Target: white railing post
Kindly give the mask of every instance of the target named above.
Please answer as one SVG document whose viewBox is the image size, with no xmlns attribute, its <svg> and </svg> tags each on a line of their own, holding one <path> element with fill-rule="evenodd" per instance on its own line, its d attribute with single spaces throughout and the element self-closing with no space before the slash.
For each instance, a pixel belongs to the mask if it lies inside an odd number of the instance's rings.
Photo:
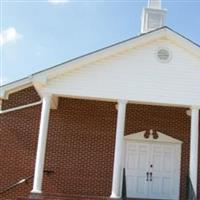
<svg viewBox="0 0 200 200">
<path fill-rule="evenodd" d="M 42 100 L 42 104 L 41 115 L 39 133 L 38 142 L 36 158 L 35 165 L 35 169 L 34 176 L 32 193 L 41 193 L 42 191 L 42 187 L 43 175 L 44 167 L 45 155 L 47 138 L 48 130 L 49 115 L 50 111 L 51 95 L 47 94 L 45 94 Z"/>
<path fill-rule="evenodd" d="M 190 166 L 189 173 L 191 181 L 195 194 L 196 195 L 197 195 L 197 191 L 198 173 L 198 150 L 199 132 L 199 107 L 192 107 L 191 110 L 191 125 L 190 142 Z"/>
<path fill-rule="evenodd" d="M 126 107 L 127 101 L 123 100 L 119 100 L 118 103 L 118 111 L 117 118 L 116 135 L 115 146 L 114 159 L 113 172 L 112 189 L 111 198 L 120 198 L 121 196 L 121 190 L 122 183 L 121 185 L 122 177 L 122 163 L 123 151 L 124 133 L 125 122 L 126 112 Z"/>
</svg>

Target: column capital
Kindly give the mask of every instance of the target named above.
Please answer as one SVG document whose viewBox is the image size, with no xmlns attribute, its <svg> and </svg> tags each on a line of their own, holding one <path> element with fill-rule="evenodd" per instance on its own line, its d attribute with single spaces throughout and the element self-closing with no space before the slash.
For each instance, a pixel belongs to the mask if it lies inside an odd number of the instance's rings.
<svg viewBox="0 0 200 200">
<path fill-rule="evenodd" d="M 45 98 L 50 98 L 54 95 L 51 93 L 42 93 L 42 97 Z"/>
<path fill-rule="evenodd" d="M 122 99 L 118 99 L 117 103 L 118 101 L 118 104 L 127 104 L 128 102 L 128 100 Z"/>
<path fill-rule="evenodd" d="M 193 105 L 189 108 L 192 110 L 200 110 L 200 105 Z"/>
</svg>

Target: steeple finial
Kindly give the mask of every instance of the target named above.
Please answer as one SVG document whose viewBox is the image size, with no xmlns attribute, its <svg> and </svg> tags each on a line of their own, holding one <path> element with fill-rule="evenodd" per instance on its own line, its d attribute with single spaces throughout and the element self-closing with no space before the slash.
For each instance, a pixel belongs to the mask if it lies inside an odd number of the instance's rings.
<svg viewBox="0 0 200 200">
<path fill-rule="evenodd" d="M 148 0 L 148 7 L 143 9 L 142 20 L 141 29 L 141 33 L 145 33 L 159 28 L 163 26 L 164 26 L 166 10 L 161 8 L 161 0 Z"/>
</svg>

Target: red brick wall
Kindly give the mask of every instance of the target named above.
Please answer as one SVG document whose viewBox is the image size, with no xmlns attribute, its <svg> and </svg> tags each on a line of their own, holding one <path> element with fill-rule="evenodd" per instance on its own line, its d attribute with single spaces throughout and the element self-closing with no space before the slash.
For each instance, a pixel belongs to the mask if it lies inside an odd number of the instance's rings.
<svg viewBox="0 0 200 200">
<path fill-rule="evenodd" d="M 44 176 L 44 192 L 50 192 L 76 194 L 101 195 L 109 196 L 111 191 L 112 173 L 115 132 L 116 116 L 117 112 L 113 103 L 67 99 L 60 98 L 59 102 L 59 106 L 57 110 L 51 110 L 49 132 L 48 137 L 46 162 L 45 169 L 54 170 L 56 173 L 48 177 Z M 0 131 L 3 136 L 0 141 L 0 152 L 3 152 L 2 157 L 5 161 L 0 163 L 0 167 L 4 170 L 0 175 L 0 189 L 19 180 L 25 176 L 33 174 L 39 124 L 40 112 L 40 105 L 26 110 L 0 115 L 1 130 Z M 18 195 L 28 195 L 32 187 L 31 182 L 3 195 L 1 199 L 10 198 L 14 199 Z M 12 98 L 17 100 L 17 106 L 19 101 L 20 95 L 14 93 Z M 4 108 L 8 108 L 9 100 L 3 103 Z M 30 93 L 25 93 L 25 98 L 31 97 Z M 14 105 L 14 100 L 11 99 L 10 105 Z"/>
<path fill-rule="evenodd" d="M 44 192 L 50 192 L 76 194 L 98 195 L 109 196 L 111 189 L 115 134 L 116 118 L 117 112 L 115 108 L 115 103 L 59 98 L 59 105 L 57 110 L 51 110 L 47 148 L 45 169 L 54 170 L 55 174 L 48 176 L 44 176 Z M 0 115 L 0 154 L 2 162 L 0 163 L 0 188 L 6 187 L 5 186 L 33 173 L 34 169 L 40 114 L 40 105 L 27 109 L 11 113 Z M 181 200 L 186 200 L 186 177 L 188 173 L 189 155 L 189 146 L 190 118 L 185 114 L 186 109 L 180 108 L 149 106 L 129 104 L 127 109 L 126 130 L 126 134 L 152 129 L 157 130 L 183 141 L 181 185 Z M 3 104 L 4 109 L 15 106 L 15 100 L 17 105 L 38 101 L 39 98 L 34 90 L 30 88 L 12 95 L 12 99 L 5 101 Z M 13 199 L 17 196 L 28 195 L 32 187 L 32 183 L 29 182 L 3 195 L 0 199 L 4 199 L 8 198 Z M 23 98 L 27 100 L 22 102 Z"/>
<path fill-rule="evenodd" d="M 37 142 L 40 114 L 40 106 L 37 106 L 21 110 L 0 115 L 0 190 L 24 178 L 33 174 L 34 167 L 35 163 L 35 158 Z M 33 87 L 29 87 L 16 93 L 14 93 L 9 96 L 9 100 L 4 100 L 2 106 L 3 110 L 34 102 L 40 99 Z M 22 185 L 3 194 L 4 195 L 0 194 L 0 199 L 12 198 L 13 199 L 20 194 L 28 194 L 32 187 L 30 182 Z"/>
<path fill-rule="evenodd" d="M 52 176 L 51 187 L 51 191 L 54 192 L 73 194 L 78 194 L 97 195 L 101 196 L 105 195 L 109 196 L 111 190 L 112 170 L 115 134 L 116 112 L 114 103 L 67 99 L 61 98 L 59 101 L 59 105 L 58 110 L 52 111 L 51 112 L 47 150 L 46 166 L 50 169 L 56 171 L 55 180 Z M 48 191 L 50 186 L 48 182 L 45 182 L 43 190 Z"/>
<path fill-rule="evenodd" d="M 15 107 L 28 104 L 39 101 L 40 99 L 40 98 L 35 89 L 33 88 L 35 87 L 29 87 L 27 88 L 22 90 L 16 93 L 13 93 L 9 95 L 9 99 L 8 100 L 4 100 L 2 106 L 2 110 L 4 110 Z"/>
<path fill-rule="evenodd" d="M 0 115 L 0 189 L 4 188 L 26 177 L 26 176 L 30 176 L 33 172 L 34 164 L 38 133 L 39 122 L 40 112 L 40 106 L 30 108 L 23 110 L 11 113 Z M 8 192 L 3 195 L 0 194 L 0 199 L 13 198 L 17 195 L 26 193 L 30 192 L 31 186 L 30 184 L 25 184 Z"/>
</svg>

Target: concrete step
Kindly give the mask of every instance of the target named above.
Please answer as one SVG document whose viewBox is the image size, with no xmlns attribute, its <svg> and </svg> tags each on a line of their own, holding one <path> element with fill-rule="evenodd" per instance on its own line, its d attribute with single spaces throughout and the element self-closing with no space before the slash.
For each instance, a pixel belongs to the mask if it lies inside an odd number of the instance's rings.
<svg viewBox="0 0 200 200">
<path fill-rule="evenodd" d="M 114 200 L 109 197 L 99 196 L 80 195 L 72 195 L 66 194 L 50 193 L 45 193 L 41 194 L 32 194 L 28 196 L 30 197 L 20 197 L 16 199 L 18 200 Z M 126 200 L 155 200 L 153 199 L 146 199 L 126 198 Z M 113 199 L 116 200 L 123 200 L 121 199 Z"/>
<path fill-rule="evenodd" d="M 16 199 L 19 200 L 110 200 L 110 198 L 109 197 L 97 196 L 81 195 L 74 195 L 62 194 L 52 193 L 54 194 L 50 193 L 44 193 L 42 194 L 32 194 L 28 196 L 30 197 L 20 197 Z"/>
</svg>

